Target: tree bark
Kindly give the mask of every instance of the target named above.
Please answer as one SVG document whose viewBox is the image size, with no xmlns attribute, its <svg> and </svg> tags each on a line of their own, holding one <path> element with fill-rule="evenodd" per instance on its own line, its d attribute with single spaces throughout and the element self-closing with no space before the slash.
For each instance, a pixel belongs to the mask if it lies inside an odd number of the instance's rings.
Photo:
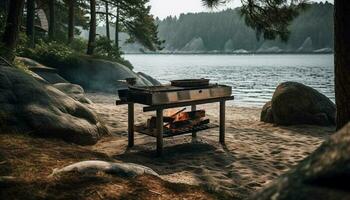
<svg viewBox="0 0 350 200">
<path fill-rule="evenodd" d="M 90 25 L 89 36 L 87 52 L 88 55 L 92 55 L 94 53 L 96 38 L 96 0 L 90 0 Z"/>
<path fill-rule="evenodd" d="M 14 51 L 16 47 L 18 39 L 19 30 L 21 22 L 21 18 L 24 4 L 24 0 L 11 0 L 10 2 L 9 9 L 7 17 L 6 25 L 2 40 L 3 45 L 4 45 L 3 49 L 1 49 L 1 53 L 4 57 L 10 61 L 12 61 L 14 57 Z"/>
<path fill-rule="evenodd" d="M 108 2 L 105 2 L 105 5 L 106 9 L 105 7 L 106 13 L 106 35 L 108 39 L 109 41 L 110 39 L 110 34 L 109 19 L 109 10 L 108 5 L 109 7 Z"/>
<path fill-rule="evenodd" d="M 69 0 L 68 5 L 68 42 L 69 44 L 73 42 L 74 36 L 75 21 L 74 20 L 74 10 L 75 0 Z"/>
<path fill-rule="evenodd" d="M 350 1 L 344 0 L 335 0 L 335 64 L 335 90 L 337 113 L 337 130 L 341 129 L 345 125 L 350 121 Z"/>
<path fill-rule="evenodd" d="M 49 13 L 49 28 L 48 32 L 49 38 L 50 40 L 54 40 L 55 38 L 55 0 L 50 0 L 48 1 Z"/>
<path fill-rule="evenodd" d="M 35 32 L 34 28 L 35 10 L 35 1 L 33 0 L 27 0 L 27 11 L 26 28 L 26 34 L 29 40 L 30 46 L 33 47 L 34 47 L 35 44 L 34 39 L 35 35 L 34 30 Z"/>
<path fill-rule="evenodd" d="M 115 44 L 118 50 L 119 48 L 119 6 L 117 5 L 116 21 L 115 26 Z"/>
</svg>

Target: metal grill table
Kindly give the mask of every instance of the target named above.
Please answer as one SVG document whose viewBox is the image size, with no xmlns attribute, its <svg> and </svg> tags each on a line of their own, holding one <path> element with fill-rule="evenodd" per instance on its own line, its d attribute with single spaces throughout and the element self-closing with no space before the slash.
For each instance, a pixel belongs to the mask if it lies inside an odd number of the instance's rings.
<svg viewBox="0 0 350 200">
<path fill-rule="evenodd" d="M 211 128 L 219 127 L 219 142 L 224 145 L 225 141 L 225 102 L 234 99 L 234 96 L 231 96 L 232 92 L 231 87 L 223 85 L 212 84 L 205 87 L 174 87 L 169 85 L 148 87 L 136 87 L 130 86 L 129 89 L 118 91 L 120 99 L 116 101 L 116 105 L 128 104 L 128 146 L 130 147 L 134 146 L 134 132 L 136 131 L 140 133 L 155 137 L 157 141 L 157 155 L 162 155 L 163 151 L 163 138 L 183 134 L 192 133 L 192 137 L 196 137 L 196 133 L 199 131 Z M 180 107 L 191 106 L 192 111 L 196 111 L 196 105 L 211 103 L 215 103 L 219 102 L 220 106 L 219 113 L 219 126 L 212 124 L 202 125 L 191 128 L 185 128 L 176 132 L 170 132 L 163 129 L 163 111 L 166 109 Z M 135 126 L 134 121 L 134 104 L 136 103 L 147 105 L 143 108 L 143 112 L 156 111 L 156 126 L 155 133 L 150 132 L 141 126 Z"/>
</svg>

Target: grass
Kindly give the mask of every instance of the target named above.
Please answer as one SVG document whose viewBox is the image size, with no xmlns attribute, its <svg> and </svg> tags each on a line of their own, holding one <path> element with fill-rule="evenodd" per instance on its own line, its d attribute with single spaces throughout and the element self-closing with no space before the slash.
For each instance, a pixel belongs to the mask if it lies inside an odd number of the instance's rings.
<svg viewBox="0 0 350 200">
<path fill-rule="evenodd" d="M 73 163 L 86 160 L 98 160 L 113 161 L 113 159 L 102 153 L 93 151 L 88 148 L 72 144 L 68 144 L 62 141 L 53 139 L 32 138 L 28 135 L 22 134 L 0 134 L 0 199 L 152 199 L 216 199 L 220 196 L 208 192 L 199 187 L 180 184 L 169 183 L 151 175 L 146 175 L 140 176 L 130 179 L 126 179 L 102 173 L 94 175 L 84 175 L 73 172 L 56 177 L 49 177 L 54 168 L 60 168 Z"/>
</svg>

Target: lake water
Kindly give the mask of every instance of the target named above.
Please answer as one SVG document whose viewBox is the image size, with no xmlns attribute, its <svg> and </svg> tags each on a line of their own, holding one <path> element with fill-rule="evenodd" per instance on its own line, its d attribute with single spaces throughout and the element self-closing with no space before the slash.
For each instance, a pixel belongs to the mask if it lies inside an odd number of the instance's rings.
<svg viewBox="0 0 350 200">
<path fill-rule="evenodd" d="M 130 54 L 125 56 L 134 66 L 136 71 L 142 71 L 152 76 L 163 83 L 169 83 L 169 80 L 191 78 L 209 78 L 212 82 L 216 82 L 232 86 L 235 99 L 234 104 L 241 106 L 255 106 L 259 107 L 271 99 L 273 93 L 278 84 L 287 81 L 294 81 L 302 83 L 312 87 L 324 94 L 334 101 L 334 59 L 332 54 L 320 55 L 154 55 Z"/>
</svg>

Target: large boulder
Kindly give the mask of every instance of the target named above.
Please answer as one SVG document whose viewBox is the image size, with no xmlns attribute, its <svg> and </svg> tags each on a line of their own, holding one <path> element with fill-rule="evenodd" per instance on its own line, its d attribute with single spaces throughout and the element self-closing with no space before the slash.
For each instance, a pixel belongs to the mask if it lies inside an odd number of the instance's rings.
<svg viewBox="0 0 350 200">
<path fill-rule="evenodd" d="M 136 73 L 127 67 L 119 63 L 101 59 L 97 59 L 86 56 L 87 57 L 78 57 L 64 63 L 60 65 L 54 66 L 59 70 L 59 74 L 70 82 L 76 84 L 81 85 L 84 89 L 89 90 L 97 91 L 110 92 L 115 93 L 117 89 L 124 88 L 127 86 L 123 81 L 127 78 L 136 78 L 136 85 L 141 86 L 153 86 L 152 82 L 148 81 L 148 80 L 141 77 Z"/>
<path fill-rule="evenodd" d="M 326 126 L 335 124 L 335 114 L 336 110 L 335 105 L 331 100 L 324 95 L 320 93 L 316 90 L 312 88 L 296 82 L 286 82 L 279 85 L 276 89 L 273 95 L 271 102 L 266 103 L 261 113 L 261 121 L 269 123 L 273 123 L 281 125 L 311 124 L 318 125 Z"/>
<path fill-rule="evenodd" d="M 0 132 L 23 132 L 45 137 L 52 137 L 59 138 L 71 142 L 84 145 L 94 144 L 104 135 L 108 134 L 108 130 L 105 127 L 98 119 L 96 115 L 88 108 L 51 85 L 40 82 L 30 75 L 22 71 L 12 67 L 6 66 L 0 66 Z"/>
<path fill-rule="evenodd" d="M 294 169 L 279 178 L 267 187 L 250 198 L 250 199 L 261 200 L 306 200 L 310 199 L 325 200 L 341 200 L 350 199 L 350 186 L 349 182 L 350 176 L 350 123 L 342 129 L 342 130 L 335 134 L 313 153 L 309 157 L 304 160 Z"/>
<path fill-rule="evenodd" d="M 57 83 L 52 85 L 54 86 L 54 87 L 67 94 L 67 95 L 80 102 L 83 103 L 91 104 L 92 103 L 89 99 L 85 97 L 85 93 L 83 88 L 80 86 L 75 84 L 67 83 Z"/>
<path fill-rule="evenodd" d="M 145 81 L 149 81 L 149 82 L 153 84 L 151 85 L 158 86 L 162 84 L 160 82 L 149 75 L 142 72 L 138 72 L 137 74 L 138 74 L 140 78 L 144 79 Z"/>
<path fill-rule="evenodd" d="M 58 74 L 58 70 L 54 68 L 48 67 L 37 62 L 31 59 L 23 57 L 16 57 L 16 61 L 21 62 L 31 71 L 36 75 L 37 75 L 41 78 L 47 82 L 52 84 L 61 83 L 67 83 L 69 82 L 59 75 Z"/>
</svg>

